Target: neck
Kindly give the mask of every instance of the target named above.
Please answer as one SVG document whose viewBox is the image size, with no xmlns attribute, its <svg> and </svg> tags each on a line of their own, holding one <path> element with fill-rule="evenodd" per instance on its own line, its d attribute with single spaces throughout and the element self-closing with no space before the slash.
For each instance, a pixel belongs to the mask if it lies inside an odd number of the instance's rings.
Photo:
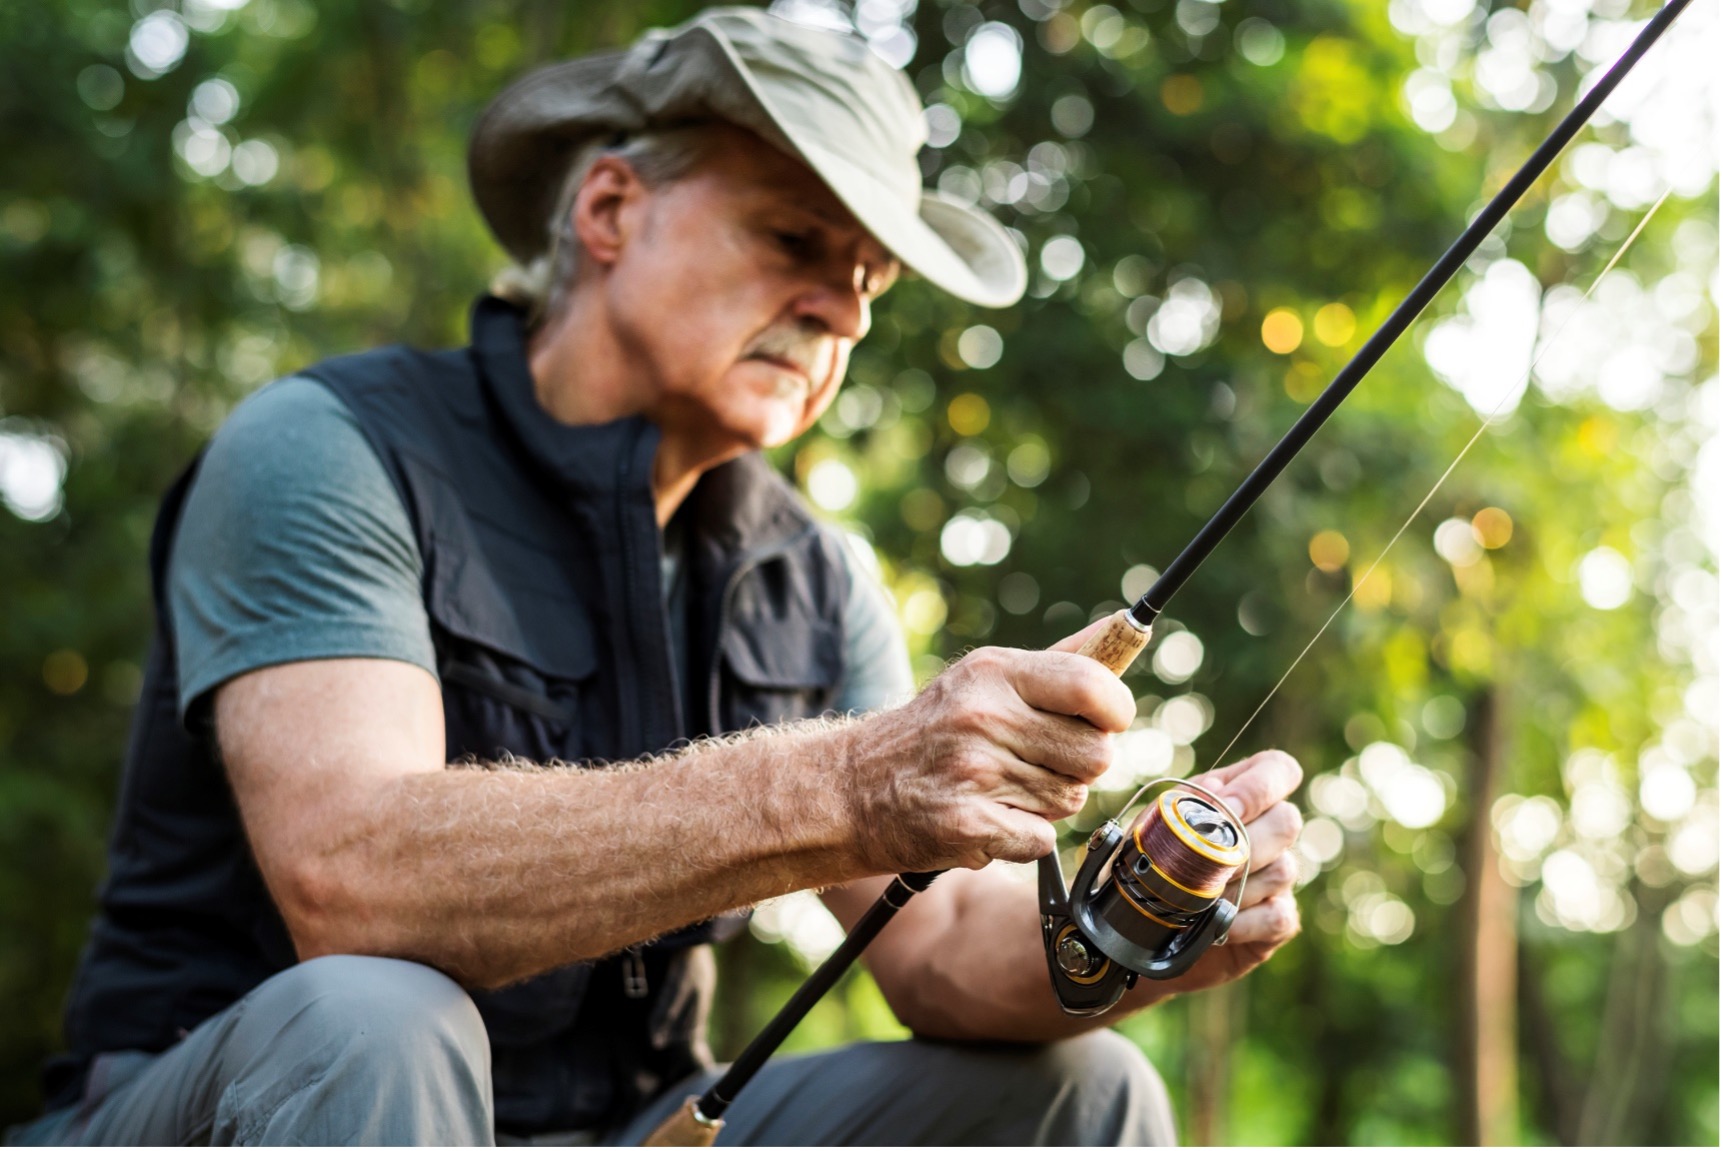
<svg viewBox="0 0 1723 1151">
<path fill-rule="evenodd" d="M 549 318 L 529 339 L 527 355 L 537 402 L 550 417 L 569 426 L 596 425 L 638 415 L 654 416 L 655 392 L 637 354 L 632 355 L 597 292 L 576 290 L 557 314 Z M 651 480 L 658 525 L 663 528 L 692 490 L 702 473 L 723 460 L 709 459 L 694 437 L 682 435 L 672 422 L 654 418 L 661 432 Z"/>
</svg>

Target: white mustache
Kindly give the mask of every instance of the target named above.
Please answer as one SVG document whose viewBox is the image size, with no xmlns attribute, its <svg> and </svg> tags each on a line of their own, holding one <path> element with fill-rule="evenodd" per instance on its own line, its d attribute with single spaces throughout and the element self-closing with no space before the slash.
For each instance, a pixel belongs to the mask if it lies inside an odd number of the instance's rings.
<svg viewBox="0 0 1723 1151">
<path fill-rule="evenodd" d="M 824 357 L 824 343 L 828 337 L 815 325 L 801 324 L 777 324 L 761 333 L 746 350 L 745 358 L 770 358 L 792 364 L 809 378 L 810 382 L 816 382 L 816 370 Z"/>
</svg>

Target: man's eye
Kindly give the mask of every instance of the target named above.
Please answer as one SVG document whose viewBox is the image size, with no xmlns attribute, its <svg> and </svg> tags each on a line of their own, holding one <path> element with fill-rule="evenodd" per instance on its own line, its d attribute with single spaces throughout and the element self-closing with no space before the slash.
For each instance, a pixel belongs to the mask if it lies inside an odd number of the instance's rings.
<svg viewBox="0 0 1723 1151">
<path fill-rule="evenodd" d="M 815 247 L 814 237 L 809 233 L 781 231 L 774 233 L 776 241 L 782 249 L 793 256 L 803 257 L 813 254 Z"/>
</svg>

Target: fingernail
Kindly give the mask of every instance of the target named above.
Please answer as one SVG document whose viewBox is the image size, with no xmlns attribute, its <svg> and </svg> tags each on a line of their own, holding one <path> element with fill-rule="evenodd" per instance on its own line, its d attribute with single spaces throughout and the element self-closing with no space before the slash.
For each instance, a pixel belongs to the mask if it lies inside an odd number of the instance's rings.
<svg viewBox="0 0 1723 1151">
<path fill-rule="evenodd" d="M 1244 804 L 1242 800 L 1234 796 L 1227 795 L 1222 797 L 1225 804 L 1232 810 L 1234 814 L 1242 817 L 1244 810 Z"/>
</svg>

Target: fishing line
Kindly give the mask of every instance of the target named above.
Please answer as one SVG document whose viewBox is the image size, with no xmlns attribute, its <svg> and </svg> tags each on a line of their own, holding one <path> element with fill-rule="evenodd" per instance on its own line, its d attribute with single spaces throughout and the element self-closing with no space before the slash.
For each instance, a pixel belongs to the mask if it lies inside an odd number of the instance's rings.
<svg viewBox="0 0 1723 1151">
<path fill-rule="evenodd" d="M 1671 194 L 1671 190 L 1665 190 L 1593 280 L 1580 299 L 1538 351 L 1523 375 L 1515 378 L 1514 385 L 1505 390 L 1474 433 L 1361 576 L 1352 585 L 1345 596 L 1216 758 L 1209 771 L 1219 767 L 1239 740 L 1355 596 L 1357 592 L 1371 577 L 1394 546 L 1422 513 L 1474 446 L 1495 422 L 1510 398 L 1529 388 L 1532 377 L 1544 356 L 1555 344 L 1601 282 L 1617 264 Z"/>
</svg>

